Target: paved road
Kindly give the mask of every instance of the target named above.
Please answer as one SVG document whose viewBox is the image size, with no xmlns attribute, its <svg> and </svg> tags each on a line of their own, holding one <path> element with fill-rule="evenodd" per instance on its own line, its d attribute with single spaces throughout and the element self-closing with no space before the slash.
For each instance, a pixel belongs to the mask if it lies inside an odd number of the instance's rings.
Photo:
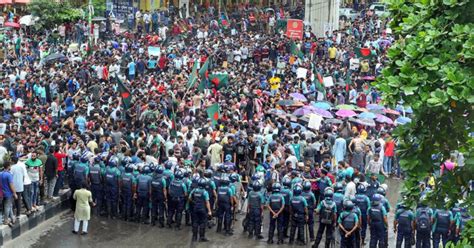
<svg viewBox="0 0 474 248">
<path fill-rule="evenodd" d="M 33 230 L 5 245 L 5 247 L 18 247 L 18 243 L 25 247 L 45 248 L 64 247 L 156 247 L 156 246 L 173 248 L 174 247 L 217 247 L 221 248 L 230 247 L 267 247 L 266 241 L 267 231 L 265 230 L 263 234 L 266 238 L 262 240 L 249 240 L 242 232 L 241 221 L 244 215 L 238 216 L 236 227 L 235 234 L 230 237 L 215 233 L 215 229 L 208 230 L 207 236 L 212 241 L 205 243 L 201 243 L 191 244 L 191 231 L 189 227 L 185 227 L 180 232 L 165 228 L 162 229 L 148 225 L 126 222 L 118 220 L 111 220 L 104 218 L 93 218 L 89 224 L 89 234 L 86 236 L 73 235 L 71 232 L 73 223 L 73 216 L 71 212 L 66 212 L 61 215 L 53 218 L 43 223 Z M 388 195 L 392 206 L 394 206 L 399 196 L 400 182 L 393 180 L 388 180 L 389 190 Z M 395 247 L 394 235 L 392 231 L 393 213 L 390 213 L 389 218 L 390 229 L 389 236 L 389 247 Z M 286 245 L 275 247 L 291 247 Z M 268 221 L 267 213 L 264 220 Z M 263 227 L 269 227 L 266 222 Z M 318 228 L 316 224 L 315 233 Z"/>
</svg>

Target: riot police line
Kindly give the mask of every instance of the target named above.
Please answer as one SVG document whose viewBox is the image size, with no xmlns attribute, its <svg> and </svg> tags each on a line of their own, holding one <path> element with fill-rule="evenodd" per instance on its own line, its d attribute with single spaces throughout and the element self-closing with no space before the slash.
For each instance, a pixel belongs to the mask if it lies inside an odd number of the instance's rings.
<svg viewBox="0 0 474 248">
<path fill-rule="evenodd" d="M 312 243 L 312 247 L 318 247 L 324 237 L 324 247 L 377 247 L 388 247 L 388 236 L 389 228 L 388 217 L 391 207 L 386 197 L 386 185 L 380 185 L 377 180 L 367 183 L 357 182 L 355 197 L 344 198 L 345 182 L 352 180 L 348 177 L 340 177 L 334 186 L 327 177 L 328 171 L 322 169 L 322 177 L 318 178 L 317 182 L 321 192 L 317 192 L 318 198 L 311 185 L 298 171 L 293 171 L 282 178 L 281 182 L 276 182 L 266 187 L 261 175 L 254 175 L 247 191 L 239 195 L 237 191 L 240 176 L 233 165 L 219 164 L 216 170 L 192 170 L 188 168 L 180 168 L 169 160 L 162 165 L 134 163 L 127 156 L 119 163 L 118 159 L 95 156 L 92 163 L 89 155 L 73 154 L 67 165 L 67 173 L 69 185 L 73 191 L 85 182 L 90 186 L 93 200 L 96 204 L 95 214 L 112 218 L 116 218 L 180 230 L 184 213 L 186 225 L 192 226 L 192 241 L 209 241 L 206 237 L 206 229 L 216 226 L 216 232 L 226 235 L 233 235 L 235 214 L 241 207 L 246 214 L 242 224 L 249 238 L 263 239 L 263 229 L 264 209 L 268 209 L 269 226 L 267 243 L 304 245 Z M 420 248 L 445 246 L 448 241 L 458 242 L 467 221 L 471 219 L 466 208 L 456 207 L 452 209 L 430 209 L 422 200 L 414 211 L 402 202 L 396 205 L 393 230 L 396 234 L 396 247 L 411 247 L 415 245 Z M 314 222 L 318 222 L 316 236 Z"/>
</svg>

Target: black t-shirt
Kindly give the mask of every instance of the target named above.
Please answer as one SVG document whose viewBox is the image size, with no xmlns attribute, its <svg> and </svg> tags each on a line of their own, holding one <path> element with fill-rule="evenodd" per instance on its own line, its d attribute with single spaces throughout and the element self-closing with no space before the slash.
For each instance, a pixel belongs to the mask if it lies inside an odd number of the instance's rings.
<svg viewBox="0 0 474 248">
<path fill-rule="evenodd" d="M 224 144 L 223 148 L 224 156 L 225 159 L 225 156 L 229 154 L 233 157 L 234 153 L 234 149 L 232 145 L 230 144 Z"/>
</svg>

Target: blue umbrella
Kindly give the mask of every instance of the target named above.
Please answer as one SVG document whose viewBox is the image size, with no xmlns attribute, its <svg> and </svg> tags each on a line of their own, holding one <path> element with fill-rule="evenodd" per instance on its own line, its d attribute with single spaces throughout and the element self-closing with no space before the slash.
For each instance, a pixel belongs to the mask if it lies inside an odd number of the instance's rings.
<svg viewBox="0 0 474 248">
<path fill-rule="evenodd" d="M 405 107 L 401 105 L 397 105 L 395 109 L 400 112 L 403 113 L 403 112 L 407 114 L 412 114 L 413 112 L 412 108 L 410 106 L 406 107 Z"/>
<path fill-rule="evenodd" d="M 374 113 L 368 112 L 363 112 L 359 114 L 358 117 L 358 118 L 363 119 L 375 119 L 377 117 Z"/>
<path fill-rule="evenodd" d="M 412 120 L 410 118 L 401 116 L 402 117 L 400 117 L 395 120 L 395 124 L 398 124 L 403 125 L 411 122 Z"/>
<path fill-rule="evenodd" d="M 306 131 L 306 127 L 305 127 L 302 125 L 298 123 L 292 122 L 290 122 L 291 128 L 295 129 L 295 128 L 299 126 L 301 131 L 304 131 L 302 132 Z"/>
<path fill-rule="evenodd" d="M 313 102 L 311 103 L 312 105 L 313 106 L 320 109 L 327 110 L 331 108 L 331 105 L 327 102 L 319 101 L 321 102 Z"/>
<path fill-rule="evenodd" d="M 384 106 L 376 104 L 368 104 L 367 107 L 368 110 L 384 110 L 385 108 Z"/>
</svg>

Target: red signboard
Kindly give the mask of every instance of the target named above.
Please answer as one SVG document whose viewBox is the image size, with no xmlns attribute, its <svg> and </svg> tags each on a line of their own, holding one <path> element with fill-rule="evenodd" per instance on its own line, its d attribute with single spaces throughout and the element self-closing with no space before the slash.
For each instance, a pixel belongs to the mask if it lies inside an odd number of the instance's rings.
<svg viewBox="0 0 474 248">
<path fill-rule="evenodd" d="M 286 35 L 292 39 L 300 39 L 300 41 L 303 37 L 303 27 L 304 29 L 303 21 L 298 19 L 288 19 L 287 22 L 287 28 Z"/>
</svg>

